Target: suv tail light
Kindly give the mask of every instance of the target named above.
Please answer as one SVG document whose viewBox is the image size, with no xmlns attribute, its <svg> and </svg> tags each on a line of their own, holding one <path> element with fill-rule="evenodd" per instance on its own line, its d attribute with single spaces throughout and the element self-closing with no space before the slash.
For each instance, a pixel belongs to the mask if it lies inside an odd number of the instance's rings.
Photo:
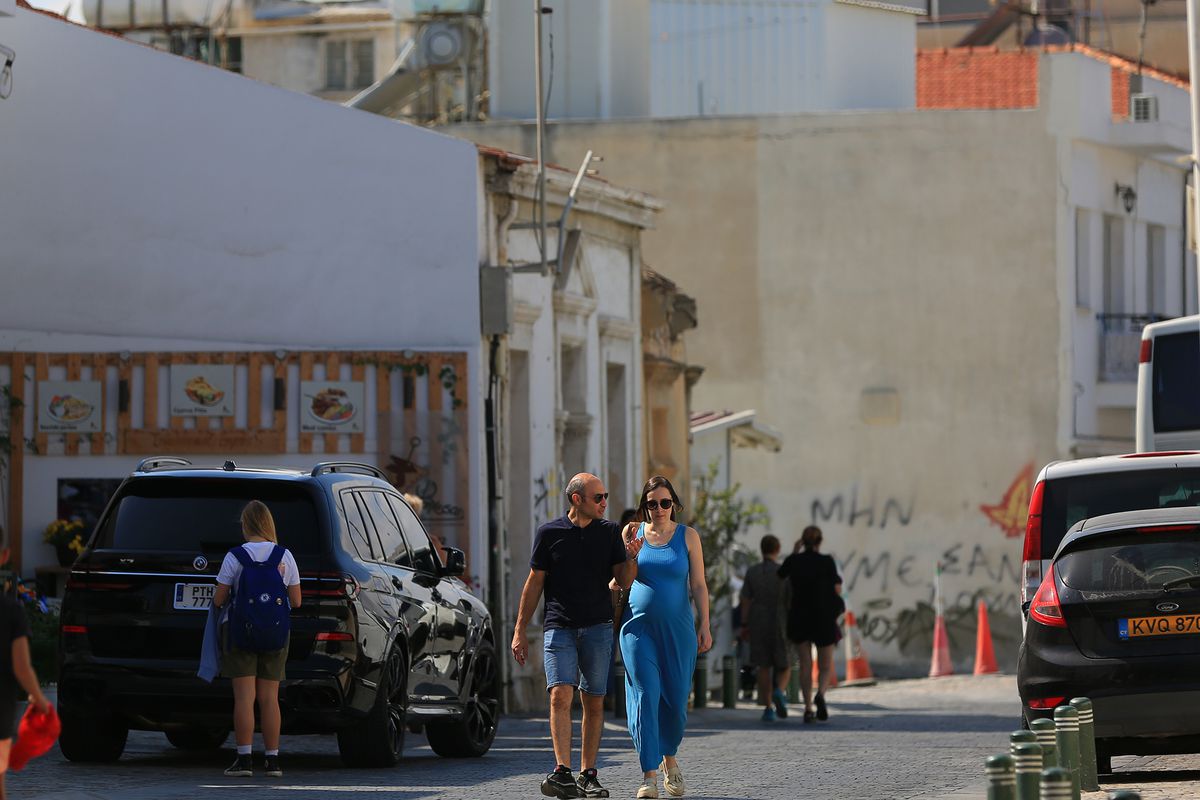
<svg viewBox="0 0 1200 800">
<path fill-rule="evenodd" d="M 1052 564 L 1033 598 L 1030 608 L 1030 617 L 1035 621 L 1050 627 L 1066 627 L 1056 587 L 1054 568 Z"/>
<path fill-rule="evenodd" d="M 1030 599 L 1030 592 L 1041 583 L 1042 539 L 1042 516 L 1045 481 L 1038 481 L 1031 495 L 1023 549 L 1023 565 L 1024 579 L 1021 589 L 1022 604 Z"/>
<path fill-rule="evenodd" d="M 1035 698 L 1029 700 L 1028 706 L 1033 709 L 1055 709 L 1066 701 L 1066 696 L 1061 696 L 1057 697 Z"/>
<path fill-rule="evenodd" d="M 1152 361 L 1153 345 L 1153 340 L 1149 338 L 1141 340 L 1139 355 L 1139 363 L 1149 363 Z"/>
<path fill-rule="evenodd" d="M 302 597 L 343 597 L 349 599 L 355 599 L 362 587 L 353 576 L 345 573 L 319 573 L 305 573 L 301 575 L 301 591 Z"/>
</svg>

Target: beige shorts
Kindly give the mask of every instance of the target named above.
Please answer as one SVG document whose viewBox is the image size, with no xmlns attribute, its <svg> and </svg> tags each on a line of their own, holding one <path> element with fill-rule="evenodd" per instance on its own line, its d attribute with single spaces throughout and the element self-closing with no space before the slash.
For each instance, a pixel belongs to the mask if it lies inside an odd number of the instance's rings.
<svg viewBox="0 0 1200 800">
<path fill-rule="evenodd" d="M 222 625 L 221 636 L 224 648 L 221 658 L 221 676 L 227 678 L 255 677 L 266 680 L 281 681 L 285 678 L 285 668 L 288 652 L 287 646 L 279 650 L 264 652 L 256 652 L 244 651 L 232 646 L 229 639 L 227 625 Z"/>
</svg>

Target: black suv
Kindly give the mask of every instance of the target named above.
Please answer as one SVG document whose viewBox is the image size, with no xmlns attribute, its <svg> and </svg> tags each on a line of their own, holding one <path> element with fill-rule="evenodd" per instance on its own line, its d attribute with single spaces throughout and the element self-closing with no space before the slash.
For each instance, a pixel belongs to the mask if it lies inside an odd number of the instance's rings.
<svg viewBox="0 0 1200 800">
<path fill-rule="evenodd" d="M 161 457 L 144 460 L 119 487 L 69 576 L 62 607 L 58 701 L 62 721 L 61 750 L 71 761 L 109 761 L 121 756 L 129 729 L 162 730 L 174 746 L 192 749 L 219 748 L 231 727 L 232 691 L 227 679 L 204 683 L 196 676 L 209 603 L 224 553 L 242 541 L 239 512 L 251 498 L 265 502 L 275 518 L 280 542 L 294 554 L 301 573 L 302 606 L 293 611 L 287 674 L 280 691 L 284 733 L 335 733 L 344 763 L 355 766 L 391 766 L 400 759 L 405 728 L 424 728 L 432 748 L 442 756 L 482 756 L 491 747 L 498 721 L 498 670 L 494 636 L 487 608 L 456 577 L 464 572 L 463 552 L 446 547 L 444 564 L 416 515 L 376 467 L 346 462 L 320 463 L 309 472 L 270 468 L 194 467 L 184 459 Z"/>
</svg>

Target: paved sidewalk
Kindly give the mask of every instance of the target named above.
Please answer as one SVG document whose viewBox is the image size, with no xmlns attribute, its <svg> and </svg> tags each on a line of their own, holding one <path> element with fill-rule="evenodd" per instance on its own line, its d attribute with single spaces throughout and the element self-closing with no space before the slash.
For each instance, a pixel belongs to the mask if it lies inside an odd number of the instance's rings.
<svg viewBox="0 0 1200 800">
<path fill-rule="evenodd" d="M 982 766 L 989 755 L 1007 750 L 1008 734 L 1018 726 L 1019 709 L 1013 676 L 956 676 L 933 680 L 886 681 L 871 687 L 839 688 L 830 691 L 830 721 L 806 726 L 795 713 L 780 725 L 763 726 L 757 709 L 745 703 L 735 710 L 709 708 L 692 712 L 680 757 L 692 798 L 778 800 L 809 797 L 825 800 L 984 800 L 987 791 Z M 216 753 L 192 754 L 174 750 L 159 733 L 132 732 L 126 754 L 113 765 L 83 765 L 66 762 L 57 749 L 9 778 L 10 797 L 20 800 L 143 800 L 208 796 L 233 800 L 316 800 L 361 794 L 384 800 L 463 800 L 479 798 L 525 800 L 541 797 L 537 785 L 552 763 L 547 721 L 537 716 L 505 717 L 495 746 L 485 758 L 452 760 L 435 757 L 422 736 L 409 736 L 401 766 L 390 770 L 356 770 L 342 767 L 333 736 L 284 736 L 285 779 L 225 779 L 221 773 L 234 756 L 231 745 Z M 1119 774 L 1104 787 L 1137 789 L 1145 800 L 1200 800 L 1200 756 L 1113 759 Z M 600 759 L 601 777 L 615 798 L 632 798 L 641 776 L 622 719 L 607 722 Z M 1106 793 L 1090 793 L 1086 800 L 1100 800 Z"/>
</svg>

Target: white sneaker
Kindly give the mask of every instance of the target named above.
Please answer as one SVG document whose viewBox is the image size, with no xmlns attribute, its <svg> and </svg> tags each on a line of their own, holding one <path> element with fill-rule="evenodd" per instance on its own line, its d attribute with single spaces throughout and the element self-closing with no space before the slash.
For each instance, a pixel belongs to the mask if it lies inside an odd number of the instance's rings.
<svg viewBox="0 0 1200 800">
<path fill-rule="evenodd" d="M 659 796 L 657 785 L 657 777 L 650 779 L 644 779 L 637 792 L 636 797 L 639 800 L 643 800 L 646 798 L 652 798 L 657 799 Z"/>
<path fill-rule="evenodd" d="M 661 765 L 661 769 L 664 776 L 664 787 L 669 795 L 676 797 L 683 797 L 686 791 L 686 786 L 679 766 L 672 767 L 668 767 L 664 759 Z"/>
</svg>

